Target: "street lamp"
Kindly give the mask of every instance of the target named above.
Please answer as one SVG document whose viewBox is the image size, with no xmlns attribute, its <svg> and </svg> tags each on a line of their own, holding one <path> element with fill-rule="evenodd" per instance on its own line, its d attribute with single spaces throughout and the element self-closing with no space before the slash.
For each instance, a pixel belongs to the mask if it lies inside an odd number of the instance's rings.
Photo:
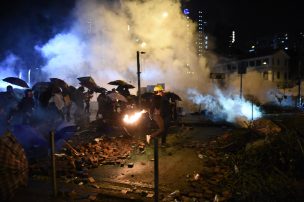
<svg viewBox="0 0 304 202">
<path fill-rule="evenodd" d="M 145 54 L 145 52 L 141 51 L 137 51 L 137 68 L 138 84 L 138 104 L 140 108 L 141 104 L 141 92 L 140 77 L 140 72 L 141 74 L 140 69 L 140 54 Z"/>
</svg>

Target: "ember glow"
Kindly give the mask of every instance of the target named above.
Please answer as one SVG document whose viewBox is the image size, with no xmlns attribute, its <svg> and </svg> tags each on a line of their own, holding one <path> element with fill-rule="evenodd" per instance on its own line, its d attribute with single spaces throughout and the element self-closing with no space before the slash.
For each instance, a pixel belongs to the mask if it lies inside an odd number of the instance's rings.
<svg viewBox="0 0 304 202">
<path fill-rule="evenodd" d="M 132 124 L 138 121 L 142 115 L 142 114 L 148 112 L 145 110 L 143 110 L 139 112 L 136 112 L 133 114 L 129 116 L 128 114 L 125 115 L 123 119 L 124 122 L 128 124 Z"/>
<path fill-rule="evenodd" d="M 239 95 L 232 95 L 228 96 L 218 89 L 215 90 L 215 96 L 210 95 L 206 95 L 200 94 L 197 90 L 193 89 L 188 89 L 189 100 L 190 99 L 196 104 L 201 105 L 206 112 L 210 115 L 212 119 L 217 120 L 225 120 L 229 122 L 235 122 L 237 117 L 246 117 L 248 120 L 260 118 L 262 116 L 262 112 L 260 111 L 259 107 L 244 99 L 244 98 L 240 99 Z"/>
</svg>

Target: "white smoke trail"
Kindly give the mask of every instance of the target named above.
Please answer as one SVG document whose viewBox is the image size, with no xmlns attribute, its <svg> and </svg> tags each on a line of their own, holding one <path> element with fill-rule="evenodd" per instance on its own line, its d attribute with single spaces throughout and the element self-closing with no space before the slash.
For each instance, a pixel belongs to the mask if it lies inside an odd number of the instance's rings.
<svg viewBox="0 0 304 202">
<path fill-rule="evenodd" d="M 204 110 L 210 115 L 212 119 L 217 120 L 225 120 L 229 122 L 234 122 L 236 118 L 241 116 L 247 118 L 248 120 L 260 118 L 262 115 L 260 108 L 248 101 L 243 98 L 242 99 L 238 96 L 226 95 L 221 91 L 219 89 L 215 89 L 215 93 L 214 96 L 201 94 L 197 90 L 193 89 L 188 89 L 189 99 L 195 103 L 203 106 Z"/>
</svg>

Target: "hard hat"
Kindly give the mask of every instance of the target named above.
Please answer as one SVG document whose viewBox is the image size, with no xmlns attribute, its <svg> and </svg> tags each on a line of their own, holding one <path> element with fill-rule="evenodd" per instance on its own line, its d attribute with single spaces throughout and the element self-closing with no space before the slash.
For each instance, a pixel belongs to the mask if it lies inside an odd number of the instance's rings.
<svg viewBox="0 0 304 202">
<path fill-rule="evenodd" d="M 161 91 L 163 91 L 164 90 L 162 86 L 160 85 L 156 85 L 154 88 L 154 92 Z"/>
</svg>

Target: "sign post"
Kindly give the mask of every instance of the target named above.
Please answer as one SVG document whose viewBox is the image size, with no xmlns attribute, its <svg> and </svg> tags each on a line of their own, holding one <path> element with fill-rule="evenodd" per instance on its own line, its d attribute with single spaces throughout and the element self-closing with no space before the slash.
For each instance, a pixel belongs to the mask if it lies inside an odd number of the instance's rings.
<svg viewBox="0 0 304 202">
<path fill-rule="evenodd" d="M 242 88 L 242 84 L 243 86 L 242 79 L 243 79 L 242 76 L 244 74 L 246 74 L 247 68 L 247 66 L 245 62 L 240 62 L 238 65 L 238 74 L 240 74 L 240 99 L 242 99 L 242 93 L 243 95 Z"/>
<path fill-rule="evenodd" d="M 159 200 L 158 201 L 159 189 L 158 185 L 159 183 L 159 169 L 158 162 L 159 164 L 158 160 L 159 162 L 158 155 L 158 139 L 156 136 L 154 139 L 154 202 L 158 202 Z"/>
</svg>

